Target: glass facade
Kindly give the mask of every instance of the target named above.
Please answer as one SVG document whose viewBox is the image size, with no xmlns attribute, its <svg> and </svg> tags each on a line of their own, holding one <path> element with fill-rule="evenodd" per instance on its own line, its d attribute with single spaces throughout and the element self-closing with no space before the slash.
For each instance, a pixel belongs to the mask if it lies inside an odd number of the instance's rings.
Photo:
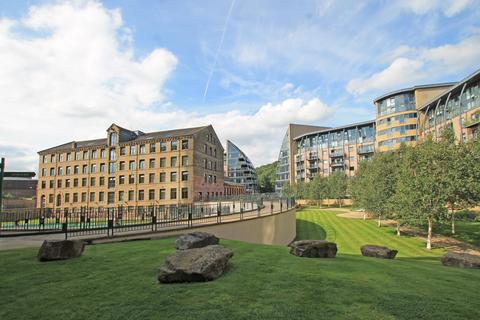
<svg viewBox="0 0 480 320">
<path fill-rule="evenodd" d="M 410 110 L 415 110 L 416 108 L 415 101 L 415 97 L 413 91 L 408 93 L 404 93 L 400 94 L 390 97 L 384 99 L 378 102 L 378 118 L 386 115 L 400 112 Z"/>
<path fill-rule="evenodd" d="M 289 134 L 288 129 L 283 139 L 281 147 L 279 154 L 277 165 L 276 184 L 275 188 L 276 192 L 280 192 L 284 184 L 289 181 L 290 177 L 290 167 L 289 162 L 290 164 L 289 151 Z"/>
<path fill-rule="evenodd" d="M 227 146 L 226 150 L 227 154 L 225 159 L 226 163 L 225 181 L 237 184 L 244 185 L 246 193 L 254 193 L 256 189 L 257 184 L 257 180 L 256 171 L 252 163 L 245 153 L 240 150 L 236 145 L 229 141 L 227 141 Z"/>
</svg>

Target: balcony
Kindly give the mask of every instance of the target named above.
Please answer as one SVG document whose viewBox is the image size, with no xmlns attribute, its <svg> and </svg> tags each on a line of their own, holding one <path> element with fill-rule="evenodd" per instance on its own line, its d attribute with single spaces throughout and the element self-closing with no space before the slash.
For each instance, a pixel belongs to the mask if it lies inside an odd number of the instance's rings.
<svg viewBox="0 0 480 320">
<path fill-rule="evenodd" d="M 314 161 L 318 160 L 318 156 L 317 153 L 310 153 L 308 157 L 309 162 L 310 161 Z"/>
<path fill-rule="evenodd" d="M 358 154 L 364 154 L 373 153 L 374 151 L 374 147 L 373 145 L 369 145 L 367 146 L 360 146 L 358 149 Z"/>
<path fill-rule="evenodd" d="M 335 151 L 330 153 L 330 156 L 331 158 L 342 157 L 344 156 L 344 151 L 342 150 L 337 150 Z"/>
</svg>

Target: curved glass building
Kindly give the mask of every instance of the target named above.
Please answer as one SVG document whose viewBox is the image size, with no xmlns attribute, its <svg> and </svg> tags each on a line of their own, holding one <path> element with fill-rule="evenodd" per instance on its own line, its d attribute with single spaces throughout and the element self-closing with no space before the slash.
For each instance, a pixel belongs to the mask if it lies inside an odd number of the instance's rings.
<svg viewBox="0 0 480 320">
<path fill-rule="evenodd" d="M 233 143 L 227 139 L 225 162 L 225 182 L 245 186 L 245 193 L 254 193 L 256 189 L 257 185 L 257 177 L 255 168 L 250 160 L 243 151 L 239 148 Z"/>
<path fill-rule="evenodd" d="M 456 83 L 442 83 L 438 84 L 416 86 L 391 92 L 379 97 L 374 100 L 376 111 L 376 149 L 380 152 L 397 149 L 403 143 L 411 144 L 417 142 L 418 132 L 418 110 L 423 103 L 444 92 Z"/>
</svg>

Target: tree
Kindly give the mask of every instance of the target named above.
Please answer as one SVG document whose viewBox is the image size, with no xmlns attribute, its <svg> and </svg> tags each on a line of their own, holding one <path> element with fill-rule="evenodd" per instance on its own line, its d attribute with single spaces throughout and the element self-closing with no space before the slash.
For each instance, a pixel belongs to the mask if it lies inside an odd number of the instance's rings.
<svg viewBox="0 0 480 320">
<path fill-rule="evenodd" d="M 309 184 L 309 190 L 310 198 L 317 201 L 317 205 L 321 206 L 322 200 L 326 199 L 327 198 L 328 190 L 327 179 L 320 175 L 316 175 L 313 180 Z"/>
<path fill-rule="evenodd" d="M 419 144 L 415 147 L 407 147 L 402 150 L 403 153 L 399 156 L 395 200 L 398 207 L 405 211 L 404 217 L 414 218 L 426 221 L 428 225 L 427 240 L 427 249 L 431 250 L 432 230 L 434 220 L 443 220 L 446 216 L 446 198 L 447 178 L 445 173 L 448 168 L 448 162 L 444 159 L 441 146 L 428 137 L 425 141 Z"/>
<path fill-rule="evenodd" d="M 338 204 L 341 206 L 341 201 L 346 197 L 347 185 L 347 178 L 343 172 L 337 171 L 329 175 L 327 179 L 328 183 L 328 189 L 329 197 L 333 199 L 336 199 Z"/>
<path fill-rule="evenodd" d="M 257 179 L 257 183 L 259 192 L 264 193 L 274 192 L 275 190 L 276 173 L 277 167 L 277 160 L 275 162 L 261 166 L 256 168 Z"/>
<path fill-rule="evenodd" d="M 299 199 L 304 199 L 308 198 L 308 188 L 305 182 L 303 181 L 298 181 L 295 186 L 295 197 Z"/>
<path fill-rule="evenodd" d="M 295 195 L 294 191 L 291 186 L 289 182 L 288 181 L 284 183 L 281 191 L 282 195 L 282 196 L 287 197 L 291 197 Z"/>
</svg>

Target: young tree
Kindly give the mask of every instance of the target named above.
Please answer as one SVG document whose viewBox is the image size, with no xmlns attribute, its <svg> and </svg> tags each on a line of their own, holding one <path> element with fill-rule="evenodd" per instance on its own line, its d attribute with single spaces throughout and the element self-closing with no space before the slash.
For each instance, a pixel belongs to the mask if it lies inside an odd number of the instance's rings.
<svg viewBox="0 0 480 320">
<path fill-rule="evenodd" d="M 445 173 L 448 168 L 448 162 L 444 158 L 441 146 L 434 142 L 430 136 L 427 140 L 419 144 L 415 147 L 409 147 L 405 148 L 399 162 L 395 197 L 398 207 L 406 211 L 405 216 L 416 218 L 427 222 L 428 226 L 427 241 L 427 249 L 432 249 L 432 229 L 434 220 L 443 220 L 446 215 L 446 198 L 447 178 Z"/>
<path fill-rule="evenodd" d="M 339 171 L 333 173 L 328 176 L 328 188 L 330 197 L 337 200 L 338 204 L 341 206 L 342 202 L 341 202 L 344 197 L 345 199 L 347 188 L 347 179 L 344 173 Z"/>
<path fill-rule="evenodd" d="M 313 180 L 309 184 L 310 197 L 311 199 L 316 201 L 319 206 L 321 207 L 322 200 L 326 198 L 327 196 L 327 187 L 326 178 L 320 175 L 316 175 Z"/>
<path fill-rule="evenodd" d="M 295 194 L 289 182 L 285 182 L 283 186 L 281 191 L 282 195 L 282 196 L 287 197 L 291 197 Z"/>
</svg>

